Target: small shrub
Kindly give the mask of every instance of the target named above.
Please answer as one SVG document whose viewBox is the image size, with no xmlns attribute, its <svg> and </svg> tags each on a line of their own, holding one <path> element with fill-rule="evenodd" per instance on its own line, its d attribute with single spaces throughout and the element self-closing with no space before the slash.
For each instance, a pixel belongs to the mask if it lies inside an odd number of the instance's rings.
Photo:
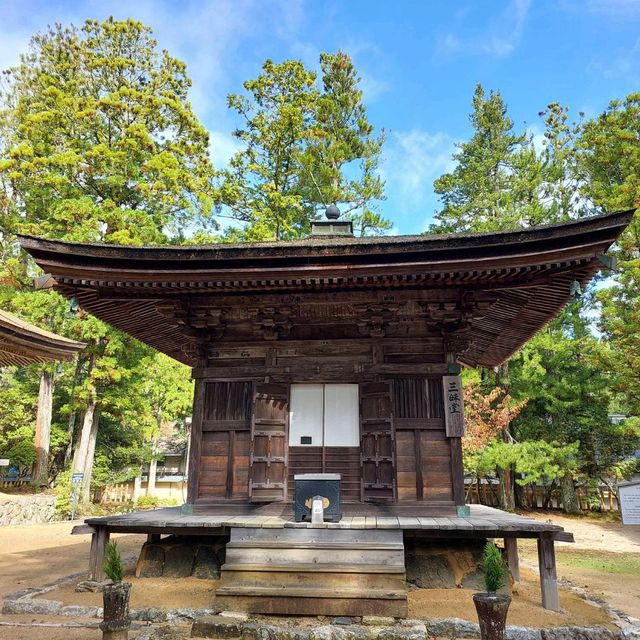
<svg viewBox="0 0 640 640">
<path fill-rule="evenodd" d="M 164 507 L 173 506 L 177 505 L 177 501 L 174 499 L 160 498 L 153 496 L 140 496 L 133 504 L 133 510 L 149 510 Z"/>
<path fill-rule="evenodd" d="M 495 593 L 506 584 L 507 574 L 508 569 L 500 551 L 491 541 L 487 541 L 484 551 L 482 561 L 486 591 L 490 593 Z"/>
<path fill-rule="evenodd" d="M 56 514 L 59 519 L 67 519 L 70 517 L 72 509 L 72 494 L 73 488 L 71 482 L 71 471 L 66 471 L 58 475 L 54 489 L 54 492 L 56 496 L 56 503 L 55 508 Z"/>
<path fill-rule="evenodd" d="M 109 541 L 106 548 L 105 562 L 103 568 L 107 577 L 111 579 L 114 583 L 121 582 L 124 574 L 124 569 L 120 553 L 116 541 Z"/>
</svg>

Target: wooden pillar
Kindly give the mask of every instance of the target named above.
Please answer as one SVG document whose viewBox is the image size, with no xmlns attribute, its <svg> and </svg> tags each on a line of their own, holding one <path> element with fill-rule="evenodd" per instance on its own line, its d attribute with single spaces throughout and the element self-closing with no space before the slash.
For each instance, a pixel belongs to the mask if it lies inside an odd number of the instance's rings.
<svg viewBox="0 0 640 640">
<path fill-rule="evenodd" d="M 110 537 L 108 530 L 104 526 L 94 525 L 95 530 L 92 536 L 90 551 L 89 568 L 89 579 L 97 581 L 103 581 L 105 576 L 103 567 L 106 547 Z"/>
<path fill-rule="evenodd" d="M 465 505 L 464 470 L 462 453 L 461 438 L 457 437 L 449 438 L 451 459 L 453 499 L 456 506 L 461 506 Z"/>
<path fill-rule="evenodd" d="M 551 535 L 547 533 L 541 533 L 537 542 L 541 589 L 543 607 L 555 611 L 560 611 L 560 607 L 557 580 L 554 541 Z"/>
<path fill-rule="evenodd" d="M 445 428 L 450 447 L 450 453 L 452 480 L 452 498 L 458 510 L 465 507 L 464 469 L 462 453 L 461 438 L 464 434 L 464 418 L 462 388 L 459 375 L 449 375 L 443 377 L 443 395 L 445 414 Z M 444 341 L 445 359 L 451 371 L 456 371 L 458 350 L 462 348 L 460 341 L 453 336 L 447 336 Z M 458 399 L 453 400 L 454 396 Z"/>
<path fill-rule="evenodd" d="M 202 446 L 202 424 L 204 412 L 204 405 L 206 385 L 206 381 L 200 378 L 195 380 L 195 386 L 191 428 L 190 433 L 188 469 L 188 482 L 187 503 L 193 505 L 198 497 L 199 487 L 200 462 Z"/>
<path fill-rule="evenodd" d="M 517 538 L 513 537 L 506 537 L 504 541 L 507 558 L 507 563 L 512 576 L 515 581 L 519 581 L 520 580 L 518 551 Z"/>
</svg>

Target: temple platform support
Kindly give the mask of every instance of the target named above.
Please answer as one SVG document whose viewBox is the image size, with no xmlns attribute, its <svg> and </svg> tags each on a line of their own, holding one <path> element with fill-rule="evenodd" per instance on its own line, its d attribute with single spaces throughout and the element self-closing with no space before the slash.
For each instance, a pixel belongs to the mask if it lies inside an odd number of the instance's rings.
<svg viewBox="0 0 640 640">
<path fill-rule="evenodd" d="M 518 549 L 517 538 L 507 537 L 504 541 L 507 559 L 507 563 L 512 576 L 515 581 L 520 581 L 520 579 Z"/>
<path fill-rule="evenodd" d="M 550 534 L 541 533 L 537 542 L 541 589 L 543 607 L 554 611 L 560 611 L 560 607 L 557 580 L 554 541 Z"/>
</svg>

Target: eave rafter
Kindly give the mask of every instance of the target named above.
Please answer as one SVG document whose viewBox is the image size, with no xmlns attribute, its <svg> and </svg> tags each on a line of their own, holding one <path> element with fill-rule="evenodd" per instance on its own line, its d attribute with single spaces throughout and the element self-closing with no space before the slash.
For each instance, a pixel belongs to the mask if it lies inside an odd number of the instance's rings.
<svg viewBox="0 0 640 640">
<path fill-rule="evenodd" d="M 630 221 L 633 211 L 511 233 L 452 236 L 341 239 L 339 244 L 323 238 L 290 242 L 196 247 L 139 248 L 73 244 L 25 237 L 20 242 L 42 268 L 55 279 L 55 286 L 64 296 L 77 296 L 82 306 L 100 318 L 192 366 L 209 343 L 221 342 L 288 341 L 304 335 L 313 325 L 353 326 L 354 336 L 362 339 L 456 334 L 460 359 L 468 364 L 494 366 L 505 359 L 562 309 L 569 299 L 571 283 L 575 280 L 584 286 L 602 266 L 600 258 Z"/>
</svg>

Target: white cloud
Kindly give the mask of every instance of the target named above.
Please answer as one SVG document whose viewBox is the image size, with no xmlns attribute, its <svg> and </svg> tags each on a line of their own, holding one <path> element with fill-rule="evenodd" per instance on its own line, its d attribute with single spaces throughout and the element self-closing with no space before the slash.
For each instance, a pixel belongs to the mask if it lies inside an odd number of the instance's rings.
<svg viewBox="0 0 640 640">
<path fill-rule="evenodd" d="M 526 23 L 532 0 L 511 0 L 503 12 L 487 24 L 481 32 L 468 37 L 464 37 L 451 33 L 444 34 L 439 40 L 439 50 L 446 54 L 453 54 L 466 53 L 486 55 L 497 57 L 504 57 L 510 55 L 516 48 L 521 40 Z M 469 19 L 468 15 L 461 17 Z"/>
<path fill-rule="evenodd" d="M 212 163 L 216 169 L 221 169 L 227 166 L 232 156 L 243 147 L 241 142 L 228 133 L 219 131 L 210 131 L 210 155 Z"/>
<path fill-rule="evenodd" d="M 430 133 L 420 129 L 413 129 L 406 132 L 391 132 L 386 145 L 381 169 L 382 177 L 386 180 L 387 190 L 398 209 L 389 213 L 393 217 L 420 216 L 420 225 L 423 230 L 431 217 L 432 211 L 425 212 L 429 207 L 436 208 L 436 201 L 433 191 L 433 181 L 441 175 L 452 170 L 456 166 L 452 156 L 455 150 L 455 140 L 445 132 Z"/>
<path fill-rule="evenodd" d="M 538 124 L 534 124 L 527 127 L 527 133 L 531 136 L 534 147 L 537 153 L 542 153 L 545 148 L 545 136 L 543 128 Z"/>
</svg>

